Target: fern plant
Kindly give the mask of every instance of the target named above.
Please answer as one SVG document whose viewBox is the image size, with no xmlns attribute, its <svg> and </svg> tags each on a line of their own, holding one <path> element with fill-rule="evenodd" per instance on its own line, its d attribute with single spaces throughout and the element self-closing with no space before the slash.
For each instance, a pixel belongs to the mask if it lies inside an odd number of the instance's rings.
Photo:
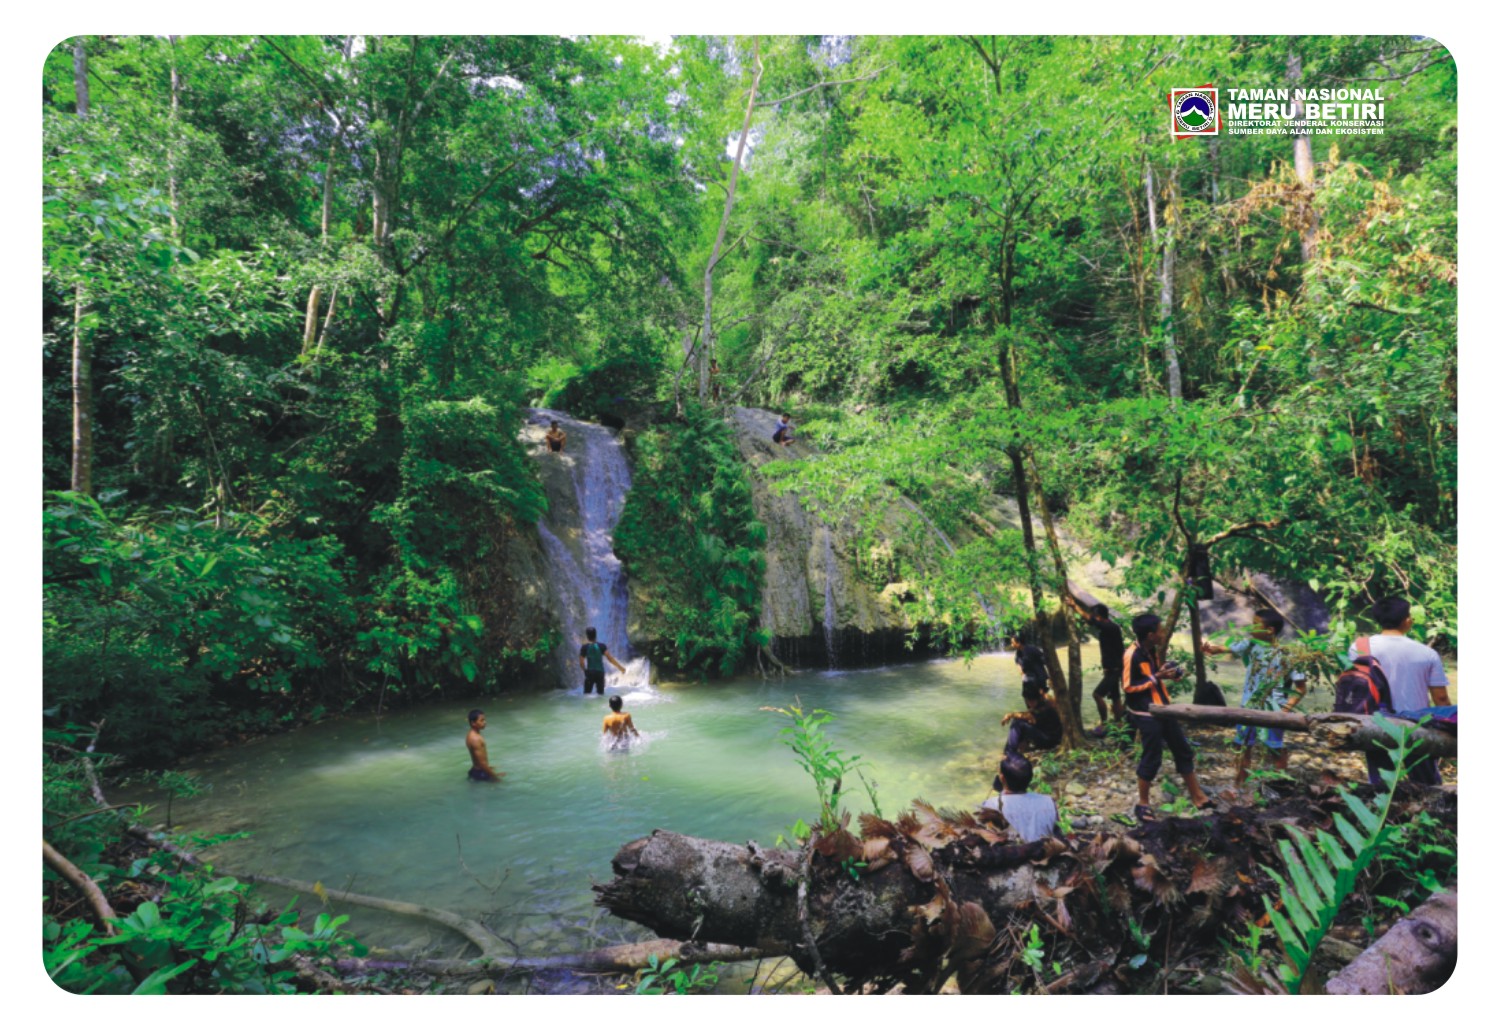
<svg viewBox="0 0 1500 1030">
<path fill-rule="evenodd" d="M 1352 822 L 1341 813 L 1333 815 L 1338 837 L 1321 828 L 1311 837 L 1291 826 L 1287 829 L 1296 845 L 1284 840 L 1278 843 L 1286 875 L 1265 869 L 1280 887 L 1279 904 L 1263 899 L 1273 927 L 1290 961 L 1278 966 L 1278 975 L 1289 993 L 1298 994 L 1317 948 L 1352 892 L 1361 873 L 1389 848 L 1395 830 L 1386 824 L 1397 785 L 1406 771 L 1408 759 L 1414 747 L 1408 725 L 1398 727 L 1378 714 L 1374 722 L 1397 742 L 1384 749 L 1392 755 L 1393 767 L 1379 771 L 1386 789 L 1373 800 L 1373 809 L 1343 787 L 1338 792 L 1356 821 Z"/>
</svg>

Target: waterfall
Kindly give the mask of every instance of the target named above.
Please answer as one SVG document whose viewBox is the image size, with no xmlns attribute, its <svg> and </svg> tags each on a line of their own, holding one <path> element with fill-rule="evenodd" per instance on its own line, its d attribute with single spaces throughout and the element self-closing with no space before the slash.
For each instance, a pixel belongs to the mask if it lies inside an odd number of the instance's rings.
<svg viewBox="0 0 1500 1030">
<path fill-rule="evenodd" d="M 620 559 L 613 552 L 612 534 L 632 481 L 622 444 L 608 428 L 575 420 L 561 412 L 532 408 L 524 438 L 541 445 L 539 458 L 550 511 L 537 524 L 549 568 L 550 584 L 563 638 L 554 655 L 561 686 L 571 690 L 581 690 L 582 676 L 577 659 L 588 625 L 597 628 L 598 638 L 627 670 L 621 674 L 606 662 L 607 691 L 611 693 L 649 691 L 649 662 L 632 656 L 628 635 L 628 588 Z M 547 450 L 541 436 L 553 420 L 567 433 L 566 450 L 556 453 Z"/>
<path fill-rule="evenodd" d="M 823 629 L 828 668 L 833 669 L 837 667 L 837 614 L 834 599 L 834 583 L 837 573 L 837 568 L 832 543 L 833 534 L 831 527 L 824 526 L 823 531 L 824 573 L 824 596 Z"/>
</svg>

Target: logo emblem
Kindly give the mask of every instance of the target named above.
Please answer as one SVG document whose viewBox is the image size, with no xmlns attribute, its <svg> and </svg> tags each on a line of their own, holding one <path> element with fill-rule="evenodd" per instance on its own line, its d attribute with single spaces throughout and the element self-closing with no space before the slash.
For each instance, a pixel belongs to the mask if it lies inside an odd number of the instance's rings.
<svg viewBox="0 0 1500 1030">
<path fill-rule="evenodd" d="M 1170 90 L 1171 122 L 1171 131 L 1174 137 L 1179 139 L 1191 136 L 1218 135 L 1221 121 L 1216 88 L 1212 86 L 1175 89 Z"/>
</svg>

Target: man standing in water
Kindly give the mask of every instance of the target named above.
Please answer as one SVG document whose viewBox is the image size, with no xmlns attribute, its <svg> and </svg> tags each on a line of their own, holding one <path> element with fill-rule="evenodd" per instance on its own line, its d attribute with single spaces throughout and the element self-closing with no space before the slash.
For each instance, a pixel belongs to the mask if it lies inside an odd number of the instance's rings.
<svg viewBox="0 0 1500 1030">
<path fill-rule="evenodd" d="M 613 656 L 608 653 L 607 644 L 598 642 L 596 628 L 591 626 L 586 628 L 587 641 L 580 647 L 579 658 L 580 667 L 584 674 L 584 694 L 588 695 L 593 687 L 597 687 L 599 695 L 603 697 L 605 680 L 605 659 L 623 673 L 627 670 Z"/>
<path fill-rule="evenodd" d="M 629 748 L 630 738 L 639 738 L 640 734 L 634 726 L 630 714 L 622 710 L 623 701 L 619 695 L 613 695 L 607 700 L 611 711 L 603 720 L 603 734 L 611 740 L 609 745 L 612 751 Z"/>
<path fill-rule="evenodd" d="M 483 710 L 475 709 L 469 712 L 468 716 L 470 727 L 466 739 L 466 745 L 471 757 L 471 767 L 467 774 L 470 780 L 480 782 L 497 782 L 505 774 L 490 767 L 487 755 L 487 745 L 481 733 L 486 725 L 486 718 Z"/>
</svg>

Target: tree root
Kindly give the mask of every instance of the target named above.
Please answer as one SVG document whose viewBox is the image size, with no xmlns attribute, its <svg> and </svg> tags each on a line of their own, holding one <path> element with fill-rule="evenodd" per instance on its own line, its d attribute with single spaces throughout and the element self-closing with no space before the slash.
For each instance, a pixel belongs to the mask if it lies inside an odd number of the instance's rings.
<svg viewBox="0 0 1500 1030">
<path fill-rule="evenodd" d="M 44 838 L 43 843 L 44 862 L 83 895 L 96 917 L 104 934 L 109 937 L 116 933 L 112 922 L 116 917 L 107 899 L 94 881 L 85 873 L 61 854 Z"/>
</svg>

